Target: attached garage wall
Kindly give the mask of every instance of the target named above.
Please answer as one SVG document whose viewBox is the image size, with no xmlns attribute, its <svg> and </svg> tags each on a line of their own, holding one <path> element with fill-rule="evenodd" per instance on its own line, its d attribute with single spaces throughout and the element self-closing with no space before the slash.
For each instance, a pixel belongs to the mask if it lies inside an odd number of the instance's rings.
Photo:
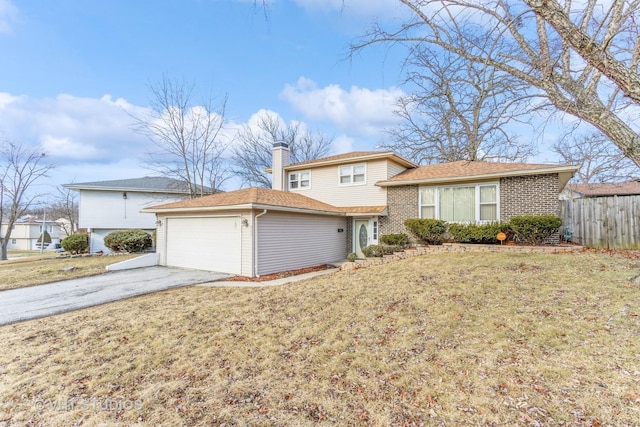
<svg viewBox="0 0 640 427">
<path fill-rule="evenodd" d="M 182 215 L 158 216 L 163 225 L 157 229 L 157 250 L 159 254 L 159 263 L 163 265 L 223 272 L 244 275 L 251 275 L 251 257 L 245 254 L 251 254 L 251 235 L 249 227 L 242 225 L 243 220 L 251 221 L 250 211 L 236 212 L 221 212 L 209 215 Z"/>
<path fill-rule="evenodd" d="M 257 219 L 258 235 L 258 276 L 281 271 L 303 268 L 341 260 L 346 257 L 346 243 L 347 233 L 344 217 L 287 213 L 270 211 Z M 342 228 L 342 232 L 337 231 Z"/>
</svg>

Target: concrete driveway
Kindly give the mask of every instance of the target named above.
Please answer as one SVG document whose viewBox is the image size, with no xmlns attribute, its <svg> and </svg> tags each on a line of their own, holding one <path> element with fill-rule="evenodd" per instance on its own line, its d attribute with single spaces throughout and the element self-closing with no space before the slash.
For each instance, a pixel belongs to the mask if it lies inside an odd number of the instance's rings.
<svg viewBox="0 0 640 427">
<path fill-rule="evenodd" d="M 228 277 L 229 275 L 220 273 L 155 266 L 107 273 L 97 276 L 68 280 L 47 284 L 12 290 L 0 291 L 0 325 L 62 313 L 131 297 L 173 288 L 210 282 Z"/>
</svg>

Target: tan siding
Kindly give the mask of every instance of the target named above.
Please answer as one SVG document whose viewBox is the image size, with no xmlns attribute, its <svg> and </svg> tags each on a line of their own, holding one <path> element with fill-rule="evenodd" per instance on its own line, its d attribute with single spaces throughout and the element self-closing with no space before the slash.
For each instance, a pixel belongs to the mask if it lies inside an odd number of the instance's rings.
<svg viewBox="0 0 640 427">
<path fill-rule="evenodd" d="M 407 168 L 398 164 L 394 162 L 386 162 L 388 163 L 387 170 L 387 174 L 386 178 L 388 179 L 397 175 L 402 172 L 406 170 Z"/>
<path fill-rule="evenodd" d="M 384 159 L 367 162 L 366 175 L 367 180 L 366 185 L 359 185 L 339 186 L 339 166 L 335 165 L 315 168 L 311 169 L 311 189 L 290 190 L 302 195 L 313 198 L 332 205 L 341 207 L 386 205 L 386 189 L 375 185 L 375 183 L 388 178 L 388 160 Z M 354 164 L 361 163 L 356 161 Z"/>
<path fill-rule="evenodd" d="M 262 275 L 275 272 L 308 267 L 341 260 L 346 257 L 346 230 L 344 217 L 335 217 L 273 212 L 269 212 L 258 219 L 258 274 Z M 344 229 L 339 234 L 338 229 Z"/>
</svg>

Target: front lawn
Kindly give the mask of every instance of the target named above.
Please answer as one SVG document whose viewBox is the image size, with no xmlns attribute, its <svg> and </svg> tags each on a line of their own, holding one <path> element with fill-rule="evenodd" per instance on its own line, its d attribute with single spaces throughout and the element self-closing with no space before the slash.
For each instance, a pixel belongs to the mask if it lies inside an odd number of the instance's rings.
<svg viewBox="0 0 640 427">
<path fill-rule="evenodd" d="M 105 273 L 107 265 L 113 264 L 140 255 L 103 255 L 75 257 L 62 256 L 46 251 L 44 255 L 28 253 L 16 258 L 11 258 L 14 253 L 9 254 L 10 260 L 0 261 L 0 291 L 70 279 L 91 276 Z"/>
<path fill-rule="evenodd" d="M 1 327 L 0 382 L 0 423 L 7 425 L 187 425 L 191 426 L 390 425 L 570 425 L 575 426 L 638 425 L 640 418 L 640 283 L 640 260 L 630 257 L 588 252 L 555 255 L 466 253 L 429 255 L 350 272 L 341 272 L 279 287 L 253 288 L 219 288 L 199 286 L 168 291 L 52 317 Z"/>
</svg>

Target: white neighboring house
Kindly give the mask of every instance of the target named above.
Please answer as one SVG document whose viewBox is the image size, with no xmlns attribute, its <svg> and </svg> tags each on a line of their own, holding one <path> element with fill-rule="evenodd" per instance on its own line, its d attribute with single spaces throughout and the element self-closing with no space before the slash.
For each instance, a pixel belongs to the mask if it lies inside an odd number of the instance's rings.
<svg viewBox="0 0 640 427">
<path fill-rule="evenodd" d="M 35 216 L 29 215 L 20 218 L 14 223 L 10 238 L 7 247 L 8 250 L 39 250 L 40 246 L 37 241 L 45 229 L 51 237 L 51 243 L 43 249 L 55 249 L 60 243 L 61 239 L 65 237 L 61 224 L 57 221 L 48 220 L 44 221 Z M 8 224 L 3 221 L 0 230 L 4 236 L 4 231 Z"/>
<path fill-rule="evenodd" d="M 79 192 L 79 227 L 87 230 L 90 236 L 90 253 L 109 252 L 104 243 L 104 237 L 114 231 L 126 229 L 142 229 L 151 234 L 156 228 L 156 216 L 151 213 L 141 213 L 142 209 L 155 205 L 179 201 L 189 198 L 188 186 L 186 182 L 164 177 L 144 177 L 139 178 L 67 184 L 63 187 Z"/>
</svg>

